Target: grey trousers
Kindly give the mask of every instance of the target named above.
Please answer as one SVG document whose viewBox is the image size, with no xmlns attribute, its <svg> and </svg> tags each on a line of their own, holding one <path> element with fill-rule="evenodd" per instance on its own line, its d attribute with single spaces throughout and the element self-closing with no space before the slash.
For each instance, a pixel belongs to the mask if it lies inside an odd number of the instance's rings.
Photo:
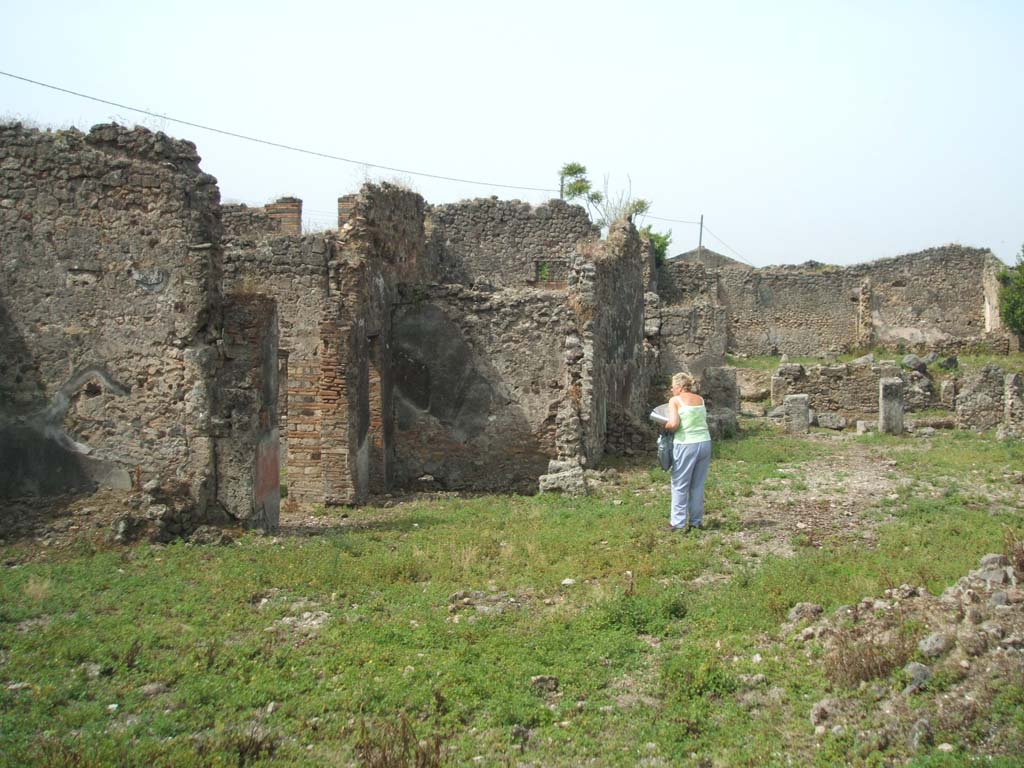
<svg viewBox="0 0 1024 768">
<path fill-rule="evenodd" d="M 681 528 L 688 524 L 692 526 L 702 526 L 704 507 L 704 487 L 710 466 L 711 454 L 711 440 L 698 443 L 686 444 L 675 444 L 674 449 L 674 459 L 671 476 L 671 502 L 670 523 L 673 527 Z"/>
</svg>

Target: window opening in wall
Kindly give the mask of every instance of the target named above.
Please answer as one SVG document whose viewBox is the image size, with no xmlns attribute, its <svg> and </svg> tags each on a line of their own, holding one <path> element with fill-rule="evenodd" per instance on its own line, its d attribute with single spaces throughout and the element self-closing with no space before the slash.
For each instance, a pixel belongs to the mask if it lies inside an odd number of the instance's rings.
<svg viewBox="0 0 1024 768">
<path fill-rule="evenodd" d="M 560 288 L 566 286 L 568 270 L 568 264 L 566 260 L 547 259 L 534 261 L 534 277 L 532 282 L 539 287 L 551 287 Z"/>
</svg>

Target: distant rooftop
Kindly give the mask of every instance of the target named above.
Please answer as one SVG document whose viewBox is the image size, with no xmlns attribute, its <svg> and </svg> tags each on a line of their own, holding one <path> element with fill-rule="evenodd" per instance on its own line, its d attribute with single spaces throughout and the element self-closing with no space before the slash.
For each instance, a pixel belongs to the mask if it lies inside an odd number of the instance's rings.
<svg viewBox="0 0 1024 768">
<path fill-rule="evenodd" d="M 707 248 L 700 249 L 695 249 L 679 254 L 672 258 L 673 261 L 677 260 L 694 263 L 699 263 L 707 267 L 718 269 L 723 268 L 731 268 L 747 270 L 753 269 L 748 265 Z"/>
</svg>

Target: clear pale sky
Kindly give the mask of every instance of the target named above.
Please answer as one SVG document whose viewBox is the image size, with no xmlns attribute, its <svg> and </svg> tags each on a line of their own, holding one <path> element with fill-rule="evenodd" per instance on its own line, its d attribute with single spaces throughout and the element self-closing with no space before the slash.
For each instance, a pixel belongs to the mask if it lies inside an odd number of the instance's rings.
<svg viewBox="0 0 1024 768">
<path fill-rule="evenodd" d="M 585 163 L 594 181 L 651 200 L 656 217 L 704 221 L 729 247 L 705 231 L 705 246 L 758 265 L 814 260 L 844 264 L 892 256 L 952 242 L 988 248 L 1010 263 L 1024 242 L 1024 3 L 1018 0 L 966 2 L 534 2 L 215 2 L 36 2 L 0 0 L 0 70 L 166 116 L 370 163 L 493 183 L 557 189 L 557 169 L 568 160 Z M 308 226 L 331 226 L 338 196 L 356 190 L 363 180 L 400 180 L 434 203 L 494 195 L 539 203 L 553 195 L 444 181 L 317 158 L 238 140 L 0 76 L 0 115 L 55 127 L 87 127 L 109 121 L 144 125 L 197 143 L 204 169 L 218 178 L 223 199 L 258 205 L 287 193 L 303 198 Z M 696 226 L 647 219 L 656 228 L 673 230 L 672 254 L 697 246 Z"/>
</svg>

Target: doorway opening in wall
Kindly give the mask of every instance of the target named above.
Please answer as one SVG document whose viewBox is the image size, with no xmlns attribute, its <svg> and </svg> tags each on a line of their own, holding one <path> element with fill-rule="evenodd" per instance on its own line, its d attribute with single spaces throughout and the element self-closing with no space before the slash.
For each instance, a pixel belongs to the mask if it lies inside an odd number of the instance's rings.
<svg viewBox="0 0 1024 768">
<path fill-rule="evenodd" d="M 381 335 L 375 334 L 367 337 L 368 351 L 368 372 L 369 424 L 367 436 L 367 442 L 369 449 L 369 492 L 376 494 L 385 492 L 387 484 L 387 456 L 384 423 L 384 401 L 382 367 L 383 353 Z"/>
</svg>

